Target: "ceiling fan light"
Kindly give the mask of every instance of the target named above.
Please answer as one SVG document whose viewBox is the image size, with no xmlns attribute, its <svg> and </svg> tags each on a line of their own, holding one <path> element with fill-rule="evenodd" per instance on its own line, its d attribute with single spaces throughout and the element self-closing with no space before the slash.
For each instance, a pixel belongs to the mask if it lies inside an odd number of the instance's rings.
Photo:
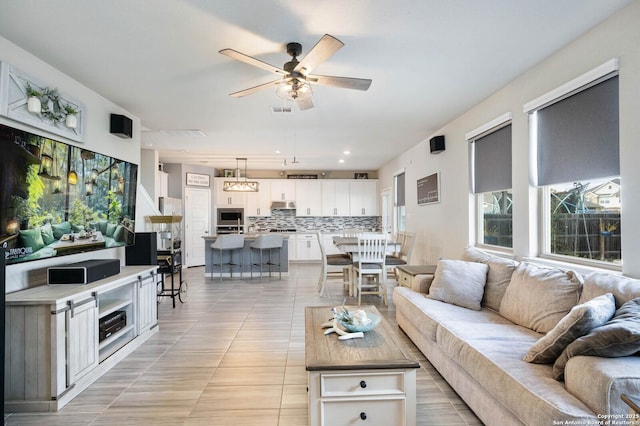
<svg viewBox="0 0 640 426">
<path fill-rule="evenodd" d="M 276 94 L 281 98 L 293 102 L 297 102 L 309 100 L 312 97 L 313 93 L 311 86 L 306 80 L 297 78 L 286 78 L 281 81 L 276 90 Z"/>
</svg>

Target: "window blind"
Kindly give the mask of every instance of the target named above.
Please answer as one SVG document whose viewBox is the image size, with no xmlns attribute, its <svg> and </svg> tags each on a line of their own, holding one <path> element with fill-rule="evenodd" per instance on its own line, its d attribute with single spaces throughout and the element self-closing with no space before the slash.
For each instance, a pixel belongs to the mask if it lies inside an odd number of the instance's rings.
<svg viewBox="0 0 640 426">
<path fill-rule="evenodd" d="M 396 206 L 405 206 L 405 173 L 400 173 L 402 174 L 396 175 Z"/>
<path fill-rule="evenodd" d="M 618 77 L 615 76 L 550 105 L 537 111 L 537 150 L 538 182 L 540 186 L 620 175 L 619 162 Z"/>
<path fill-rule="evenodd" d="M 512 126 L 510 124 L 492 132 L 473 141 L 474 157 L 474 193 L 481 193 L 509 189 L 512 187 L 512 141 L 511 132 Z"/>
</svg>

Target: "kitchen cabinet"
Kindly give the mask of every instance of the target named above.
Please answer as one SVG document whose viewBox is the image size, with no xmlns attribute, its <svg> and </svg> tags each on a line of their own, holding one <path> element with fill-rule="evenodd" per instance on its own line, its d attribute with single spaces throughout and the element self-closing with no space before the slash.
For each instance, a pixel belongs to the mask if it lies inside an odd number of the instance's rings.
<svg viewBox="0 0 640 426">
<path fill-rule="evenodd" d="M 245 212 L 245 216 L 264 217 L 271 216 L 271 209 L 270 207 L 272 202 L 271 185 L 271 180 L 261 179 L 263 180 L 258 180 L 259 184 L 259 192 L 251 192 L 247 193 Z"/>
<path fill-rule="evenodd" d="M 246 202 L 246 193 L 242 192 L 225 192 L 223 189 L 225 180 L 229 180 L 229 178 L 215 178 L 214 181 L 214 198 L 216 206 L 221 207 L 244 207 Z"/>
<path fill-rule="evenodd" d="M 325 216 L 350 216 L 350 189 L 348 180 L 323 180 L 321 181 L 322 215 Z"/>
<path fill-rule="evenodd" d="M 371 180 L 364 179 L 360 180 L 353 180 L 349 182 L 350 194 L 350 216 L 378 216 L 377 200 L 378 198 L 377 189 L 377 180 Z"/>
<path fill-rule="evenodd" d="M 295 261 L 321 261 L 321 253 L 316 234 L 314 233 L 303 233 L 299 234 L 295 234 Z"/>
<path fill-rule="evenodd" d="M 157 331 L 156 266 L 122 266 L 120 274 L 84 285 L 44 285 L 8 294 L 5 307 L 6 331 L 5 410 L 10 411 L 57 411 L 142 344 Z M 115 316 L 125 318 L 125 322 L 109 324 L 106 320 Z M 104 325 L 115 325 L 107 329 Z"/>
<path fill-rule="evenodd" d="M 275 179 L 271 181 L 271 191 L 272 201 L 283 201 L 296 200 L 295 180 L 289 179 Z"/>
<path fill-rule="evenodd" d="M 298 180 L 295 182 L 296 204 L 296 216 L 322 216 L 322 198 L 321 181 L 315 180 Z"/>
</svg>

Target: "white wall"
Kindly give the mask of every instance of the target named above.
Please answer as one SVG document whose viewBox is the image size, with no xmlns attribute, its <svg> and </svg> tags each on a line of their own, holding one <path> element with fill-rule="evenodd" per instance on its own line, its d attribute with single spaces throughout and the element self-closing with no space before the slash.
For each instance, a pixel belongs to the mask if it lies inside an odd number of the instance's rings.
<svg viewBox="0 0 640 426">
<path fill-rule="evenodd" d="M 640 168 L 636 164 L 640 154 L 640 20 L 640 2 L 636 1 L 623 10 L 540 63 L 482 102 L 422 141 L 387 164 L 380 171 L 381 188 L 392 187 L 394 171 L 406 168 L 407 230 L 416 232 L 418 237 L 412 263 L 435 263 L 439 257 L 460 258 L 464 247 L 473 242 L 474 207 L 469 188 L 469 154 L 466 133 L 508 112 L 512 112 L 512 153 L 514 210 L 513 219 L 514 255 L 518 258 L 537 255 L 537 190 L 529 185 L 529 132 L 527 115 L 523 111 L 524 104 L 613 58 L 619 58 L 620 128 L 620 144 L 623 214 L 621 226 L 623 250 L 623 273 L 640 278 L 640 221 L 637 216 L 640 209 Z M 416 180 L 437 171 L 441 173 L 441 203 L 417 207 Z M 439 134 L 446 135 L 446 151 L 438 155 L 429 155 L 428 139 Z"/>
<path fill-rule="evenodd" d="M 83 143 L 74 142 L 53 134 L 27 126 L 0 116 L 0 123 L 84 148 L 136 164 L 140 164 L 140 120 L 130 113 L 42 61 L 4 38 L 0 37 L 0 60 L 14 66 L 50 87 L 55 87 L 63 94 L 82 102 L 86 108 Z M 97 257 L 94 253 L 74 255 L 8 266 L 6 283 L 8 292 L 40 284 L 46 282 L 46 270 L 48 266 L 78 261 Z M 123 139 L 109 133 L 110 113 L 124 114 L 133 120 L 133 139 Z M 117 258 L 124 259 L 124 248 L 100 250 L 99 258 Z"/>
</svg>

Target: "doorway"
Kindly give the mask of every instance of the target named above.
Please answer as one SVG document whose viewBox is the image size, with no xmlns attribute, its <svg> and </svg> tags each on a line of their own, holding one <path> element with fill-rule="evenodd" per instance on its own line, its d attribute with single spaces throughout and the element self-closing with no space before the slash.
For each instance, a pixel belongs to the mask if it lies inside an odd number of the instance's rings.
<svg viewBox="0 0 640 426">
<path fill-rule="evenodd" d="M 205 250 L 206 242 L 202 237 L 210 234 L 211 222 L 211 193 L 209 189 L 205 189 L 185 188 L 185 202 L 184 233 L 185 237 L 184 256 L 183 262 L 186 267 L 201 266 L 205 264 L 206 255 Z"/>
<path fill-rule="evenodd" d="M 391 213 L 392 211 L 392 202 L 391 189 L 384 189 L 381 194 L 381 229 L 383 233 L 390 237 L 393 232 L 393 226 Z"/>
</svg>

